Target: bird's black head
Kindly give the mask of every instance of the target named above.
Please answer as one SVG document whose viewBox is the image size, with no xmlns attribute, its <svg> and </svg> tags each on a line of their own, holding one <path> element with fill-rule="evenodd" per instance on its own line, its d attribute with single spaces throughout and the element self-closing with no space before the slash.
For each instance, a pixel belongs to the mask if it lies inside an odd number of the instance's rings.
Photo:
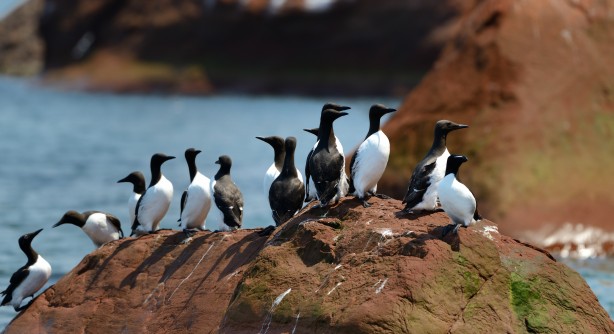
<svg viewBox="0 0 614 334">
<path fill-rule="evenodd" d="M 321 120 L 323 121 L 330 122 L 332 125 L 332 122 L 338 118 L 339 118 L 348 114 L 347 112 L 340 111 L 332 109 L 327 109 L 321 112 Z"/>
<path fill-rule="evenodd" d="M 164 162 L 176 158 L 173 156 L 168 156 L 162 153 L 155 153 L 151 158 L 151 166 L 161 166 Z"/>
<path fill-rule="evenodd" d="M 200 152 L 201 154 L 201 150 L 199 150 L 192 148 L 187 148 L 184 154 L 186 161 L 194 161 L 196 157 Z"/>
<path fill-rule="evenodd" d="M 468 125 L 454 123 L 454 122 L 447 120 L 441 120 L 436 123 L 435 128 L 435 133 L 439 133 L 446 134 L 452 131 L 469 127 Z"/>
<path fill-rule="evenodd" d="M 459 168 L 463 163 L 468 161 L 467 157 L 463 155 L 450 155 L 447 160 L 446 166 L 446 170 L 445 175 L 452 173 L 458 176 L 458 172 Z"/>
<path fill-rule="evenodd" d="M 80 228 L 84 226 L 85 222 L 85 220 L 84 215 L 76 211 L 72 210 L 66 212 L 58 222 L 52 226 L 54 228 L 61 225 L 66 224 L 71 224 L 80 227 Z"/>
<path fill-rule="evenodd" d="M 23 249 L 31 246 L 32 240 L 44 229 L 39 229 L 39 230 L 29 233 L 22 235 L 18 240 L 20 248 Z"/>
<path fill-rule="evenodd" d="M 303 129 L 303 130 L 316 136 L 318 136 L 319 128 L 314 128 L 310 129 Z"/>
<path fill-rule="evenodd" d="M 220 165 L 221 168 L 226 168 L 230 169 L 230 168 L 232 165 L 232 161 L 230 157 L 226 155 L 221 155 L 215 163 Z"/>
<path fill-rule="evenodd" d="M 284 139 L 278 136 L 273 136 L 265 137 L 257 136 L 256 138 L 265 142 L 272 146 L 275 151 L 277 152 L 283 150 L 284 144 Z"/>
<path fill-rule="evenodd" d="M 394 112 L 397 110 L 393 108 L 388 108 L 385 106 L 381 104 L 375 104 L 373 105 L 372 105 L 369 111 L 369 118 L 372 119 L 379 119 L 383 116 L 388 113 Z"/>
<path fill-rule="evenodd" d="M 338 111 L 342 111 L 351 109 L 351 107 L 347 106 L 343 106 L 335 103 L 329 102 L 323 105 L 322 110 L 323 111 L 327 109 L 330 109 Z"/>
<path fill-rule="evenodd" d="M 119 183 L 128 182 L 133 184 L 133 190 L 135 193 L 142 194 L 145 190 L 145 179 L 143 174 L 139 171 L 134 171 L 124 178 L 116 182 Z"/>
</svg>

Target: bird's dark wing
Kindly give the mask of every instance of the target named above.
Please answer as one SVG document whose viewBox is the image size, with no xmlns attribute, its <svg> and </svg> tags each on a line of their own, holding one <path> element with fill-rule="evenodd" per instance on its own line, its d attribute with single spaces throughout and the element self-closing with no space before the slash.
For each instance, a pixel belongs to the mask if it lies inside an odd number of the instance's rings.
<svg viewBox="0 0 614 334">
<path fill-rule="evenodd" d="M 351 194 L 355 192 L 355 188 L 353 183 L 354 175 L 354 167 L 356 160 L 356 158 L 358 154 L 358 149 L 353 155 L 350 164 L 350 168 L 349 187 L 348 194 Z"/>
<path fill-rule="evenodd" d="M 278 226 L 294 216 L 295 213 L 302 208 L 304 197 L 303 198 L 304 190 L 304 185 L 298 178 L 294 178 L 290 183 L 285 185 L 281 182 L 275 182 L 273 183 L 269 192 L 269 201 L 272 212 L 273 218 L 277 226 Z"/>
<path fill-rule="evenodd" d="M 436 164 L 436 159 L 432 159 L 432 161 L 424 161 L 419 164 L 414 170 L 410 181 L 408 189 L 403 201 L 406 204 L 405 209 L 411 209 L 422 201 L 423 196 L 430 185 L 430 175 L 434 169 Z"/>
<path fill-rule="evenodd" d="M 118 218 L 114 216 L 109 214 L 105 214 L 107 218 L 107 224 L 111 224 L 116 227 L 120 234 L 121 239 L 122 238 L 124 237 L 124 233 L 121 227 L 121 223 L 119 219 Z"/>
<path fill-rule="evenodd" d="M 307 159 L 306 157 L 305 174 L 305 200 L 309 199 L 309 180 L 311 175 L 310 174 L 310 160 L 312 156 L 313 152 L 313 148 L 308 154 Z"/>
<path fill-rule="evenodd" d="M 144 197 L 147 192 L 147 190 L 145 190 L 145 191 L 138 200 L 135 207 L 135 218 L 133 223 L 132 224 L 131 229 L 133 233 L 140 224 L 138 220 L 138 215 L 141 204 Z"/>
<path fill-rule="evenodd" d="M 11 302 L 12 298 L 12 294 L 15 289 L 19 286 L 19 284 L 25 280 L 29 274 L 29 269 L 28 271 L 27 266 L 23 266 L 16 271 L 11 277 L 9 286 L 3 291 L 0 294 L 5 296 L 0 305 L 5 305 L 10 302 Z"/>
<path fill-rule="evenodd" d="M 180 202 L 180 218 L 176 221 L 180 222 L 181 220 L 181 216 L 185 207 L 185 203 L 186 205 L 188 195 L 187 190 L 182 193 L 182 194 Z"/>
<path fill-rule="evenodd" d="M 219 180 L 215 186 L 214 193 L 214 199 L 216 205 L 224 215 L 224 223 L 230 227 L 240 227 L 242 223 L 243 198 L 241 193 L 234 183 L 230 182 L 224 182 L 224 187 Z"/>
</svg>

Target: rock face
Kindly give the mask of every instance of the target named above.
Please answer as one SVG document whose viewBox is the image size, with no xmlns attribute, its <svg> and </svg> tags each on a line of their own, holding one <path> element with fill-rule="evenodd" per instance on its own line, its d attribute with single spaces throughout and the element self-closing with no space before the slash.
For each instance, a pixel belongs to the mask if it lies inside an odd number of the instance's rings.
<svg viewBox="0 0 614 334">
<path fill-rule="evenodd" d="M 67 0 L 46 0 L 46 9 L 40 21 L 40 29 L 45 45 L 45 78 L 91 89 L 121 91 L 177 91 L 187 93 L 206 93 L 216 89 L 247 92 L 333 94 L 405 94 L 430 67 L 447 35 L 446 27 L 456 16 L 461 6 L 454 0 L 435 2 L 421 0 L 357 1 L 330 1 L 330 6 L 321 10 L 310 10 L 307 2 L 255 0 L 196 1 L 94 0 L 83 2 Z"/>
<path fill-rule="evenodd" d="M 609 223 L 610 208 L 614 206 L 614 178 L 606 177 L 614 168 L 613 147 L 614 127 L 614 56 L 614 5 L 612 1 L 575 0 L 571 1 L 486 0 L 473 2 L 461 16 L 456 31 L 433 68 L 406 98 L 402 106 L 384 128 L 391 141 L 391 160 L 379 189 L 400 199 L 404 195 L 413 167 L 423 157 L 431 143 L 434 123 L 440 119 L 450 119 L 471 125 L 470 129 L 454 132 L 448 136 L 448 146 L 451 152 L 469 156 L 469 162 L 463 171 L 464 181 L 475 193 L 486 216 L 498 221 L 502 232 L 536 242 L 546 240 L 548 236 L 537 231 L 558 231 L 566 223 L 597 227 L 608 233 L 614 233 L 614 225 Z"/>
<path fill-rule="evenodd" d="M 42 70 L 43 66 L 44 45 L 38 34 L 38 20 L 41 14 L 43 7 L 43 0 L 30 0 L 18 8 L 8 17 L 0 21 L 0 73 L 11 75 L 26 76 L 36 75 Z"/>
<path fill-rule="evenodd" d="M 45 332 L 61 332 L 238 333 L 457 333 L 494 332 L 518 333 L 613 332 L 614 324 L 579 274 L 552 259 L 548 253 L 499 234 L 496 225 L 489 221 L 483 221 L 454 235 L 441 236 L 448 219 L 443 212 L 419 216 L 398 216 L 402 206 L 397 200 L 386 201 L 373 198 L 373 207 L 366 209 L 356 200 L 346 199 L 326 213 L 323 209 L 307 208 L 300 215 L 277 229 L 271 237 L 259 237 L 256 231 L 244 230 L 233 233 L 198 233 L 188 245 L 181 244 L 183 233 L 166 231 L 136 239 L 129 238 L 109 244 L 87 256 L 77 267 L 40 296 L 6 328 L 6 333 Z"/>
</svg>

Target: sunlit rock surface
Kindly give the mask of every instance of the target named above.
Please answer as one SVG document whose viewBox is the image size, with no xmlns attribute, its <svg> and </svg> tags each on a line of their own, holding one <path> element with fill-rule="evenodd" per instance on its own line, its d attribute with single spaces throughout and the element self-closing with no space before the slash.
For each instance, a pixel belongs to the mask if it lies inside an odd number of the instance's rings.
<svg viewBox="0 0 614 334">
<path fill-rule="evenodd" d="M 307 209 L 268 237 L 260 237 L 255 230 L 219 233 L 201 232 L 188 244 L 182 244 L 183 234 L 177 231 L 164 231 L 137 239 L 130 238 L 109 244 L 86 256 L 79 265 L 40 296 L 6 328 L 6 333 L 58 332 L 197 333 L 386 333 L 565 332 L 605 333 L 614 331 L 614 325 L 582 278 L 566 266 L 553 260 L 548 253 L 500 234 L 494 223 L 485 220 L 454 235 L 441 236 L 448 219 L 444 213 L 402 216 L 397 213 L 404 206 L 396 200 L 371 199 L 373 206 L 365 210 L 359 201 L 348 198 L 329 210 Z"/>
</svg>

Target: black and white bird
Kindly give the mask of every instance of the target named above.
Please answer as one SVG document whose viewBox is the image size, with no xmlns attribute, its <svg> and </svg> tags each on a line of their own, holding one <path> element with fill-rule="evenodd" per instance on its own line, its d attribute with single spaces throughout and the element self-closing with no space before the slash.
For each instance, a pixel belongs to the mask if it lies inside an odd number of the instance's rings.
<svg viewBox="0 0 614 334">
<path fill-rule="evenodd" d="M 275 179 L 270 188 L 268 196 L 273 218 L 277 226 L 279 226 L 289 219 L 293 217 L 302 207 L 305 195 L 305 188 L 303 182 L 299 179 L 294 160 L 294 155 L 296 147 L 296 138 L 292 137 L 285 138 L 285 157 L 283 167 L 279 176 Z"/>
<path fill-rule="evenodd" d="M 143 174 L 139 171 L 134 171 L 124 178 L 116 182 L 119 183 L 128 182 L 133 184 L 133 191 L 132 195 L 128 198 L 128 203 L 129 221 L 134 222 L 136 207 L 136 205 L 139 199 L 146 190 L 145 181 Z"/>
<path fill-rule="evenodd" d="M 116 217 L 110 214 L 97 211 L 87 211 L 82 213 L 72 210 L 66 212 L 63 216 L 57 223 L 53 225 L 53 228 L 65 224 L 72 224 L 82 229 L 84 233 L 88 236 L 97 247 L 99 247 L 108 242 L 125 237 L 122 229 L 120 220 Z"/>
<path fill-rule="evenodd" d="M 447 162 L 445 176 L 438 186 L 438 191 L 442 209 L 444 210 L 449 217 L 453 225 L 455 225 L 453 232 L 457 233 L 459 226 L 467 227 L 473 223 L 480 220 L 481 218 L 477 210 L 477 205 L 475 197 L 469 189 L 462 183 L 458 179 L 458 172 L 461 165 L 468 160 L 465 156 L 459 155 L 451 155 L 447 158 Z"/>
<path fill-rule="evenodd" d="M 427 154 L 418 164 L 413 171 L 407 192 L 402 203 L 405 204 L 404 212 L 409 213 L 416 211 L 436 211 L 438 204 L 438 200 L 437 189 L 439 182 L 444 178 L 447 159 L 450 155 L 446 146 L 446 139 L 449 132 L 460 129 L 467 128 L 469 125 L 459 124 L 446 120 L 439 120 L 435 126 L 433 143 Z"/>
<path fill-rule="evenodd" d="M 308 154 L 306 161 L 305 172 L 305 183 L 306 195 L 305 202 L 309 202 L 317 198 L 317 191 L 315 187 L 315 183 L 313 181 L 310 177 L 310 170 L 309 164 L 310 158 L 316 148 L 318 144 L 319 140 L 317 140 L 313 147 Z M 321 110 L 322 112 L 325 110 L 330 109 L 338 111 L 342 111 L 352 109 L 348 106 L 344 106 L 334 103 L 329 103 L 324 104 Z M 338 152 L 344 152 L 343 146 L 337 137 L 335 137 L 336 148 Z M 314 128 L 312 129 L 304 129 L 304 131 L 314 134 L 317 138 L 319 135 L 319 128 Z M 345 173 L 345 165 L 344 167 L 344 175 Z M 349 189 L 349 183 L 348 186 Z"/>
<path fill-rule="evenodd" d="M 267 170 L 264 177 L 263 182 L 263 191 L 266 197 L 268 197 L 270 188 L 273 182 L 280 174 L 282 170 L 286 153 L 284 139 L 278 136 L 273 136 L 265 137 L 257 136 L 256 138 L 261 140 L 267 143 L 274 148 L 274 161 Z M 303 176 L 297 168 L 297 174 L 299 179 L 303 182 Z"/>
<path fill-rule="evenodd" d="M 388 108 L 380 104 L 376 104 L 371 107 L 369 113 L 370 126 L 367 134 L 364 140 L 359 146 L 351 160 L 350 169 L 350 175 L 349 192 L 358 197 L 362 202 L 364 207 L 369 207 L 370 205 L 367 201 L 367 196 L 372 195 L 376 195 L 377 185 L 386 168 L 390 152 L 390 144 L 388 138 L 380 129 L 380 125 L 381 117 L 397 110 L 392 108 Z"/>
<path fill-rule="evenodd" d="M 164 162 L 176 158 L 161 153 L 157 153 L 152 156 L 150 163 L 151 175 L 151 180 L 149 186 L 144 193 L 139 199 L 136 206 L 135 217 L 132 227 L 132 235 L 136 234 L 139 235 L 151 233 L 157 230 L 160 222 L 167 212 L 171 202 L 173 194 L 173 184 L 161 173 L 161 166 Z"/>
<path fill-rule="evenodd" d="M 243 214 L 243 195 L 232 179 L 230 173 L 232 162 L 231 158 L 226 155 L 222 155 L 215 163 L 221 165 L 211 184 L 213 199 L 216 205 L 212 205 L 212 211 L 210 215 L 212 222 L 217 226 L 217 230 L 234 230 L 240 228 L 242 224 Z"/>
<path fill-rule="evenodd" d="M 314 182 L 309 178 L 311 177 L 306 177 L 305 182 L 305 189 L 306 191 L 305 202 L 310 202 L 317 198 L 317 193 Z M 307 156 L 306 163 L 305 172 L 307 173 L 309 169 L 309 160 L 314 151 L 317 146 L 318 142 L 316 138 L 316 142 L 310 151 Z M 303 130 L 316 136 L 317 139 L 319 128 L 313 128 L 311 129 L 303 129 Z M 336 142 L 340 142 L 337 139 Z"/>
<path fill-rule="evenodd" d="M 349 186 L 345 172 L 345 159 L 343 151 L 339 151 L 338 146 L 338 140 L 334 133 L 333 122 L 340 117 L 347 115 L 347 112 L 339 111 L 332 109 L 325 109 L 321 114 L 318 137 L 318 141 L 315 148 L 307 160 L 308 168 L 306 178 L 311 177 L 315 185 L 319 202 L 322 207 L 326 206 L 331 202 L 338 202 L 347 192 Z"/>
<path fill-rule="evenodd" d="M 35 236 L 40 233 L 42 229 L 24 235 L 19 238 L 19 246 L 28 259 L 27 263 L 16 271 L 11 277 L 9 286 L 5 290 L 0 293 L 4 297 L 1 303 L 2 306 L 9 304 L 18 312 L 26 308 L 29 304 L 21 306 L 22 301 L 28 297 L 32 297 L 41 288 L 45 285 L 51 275 L 52 271 L 50 264 L 32 248 L 31 244 Z"/>
<path fill-rule="evenodd" d="M 190 148 L 185 151 L 185 157 L 188 167 L 191 182 L 188 187 L 183 193 L 181 199 L 181 208 L 179 221 L 184 233 L 188 234 L 193 231 L 198 230 L 204 231 L 206 227 L 206 219 L 211 207 L 211 183 L 210 179 L 199 172 L 196 165 L 196 156 L 202 151 Z"/>
</svg>

